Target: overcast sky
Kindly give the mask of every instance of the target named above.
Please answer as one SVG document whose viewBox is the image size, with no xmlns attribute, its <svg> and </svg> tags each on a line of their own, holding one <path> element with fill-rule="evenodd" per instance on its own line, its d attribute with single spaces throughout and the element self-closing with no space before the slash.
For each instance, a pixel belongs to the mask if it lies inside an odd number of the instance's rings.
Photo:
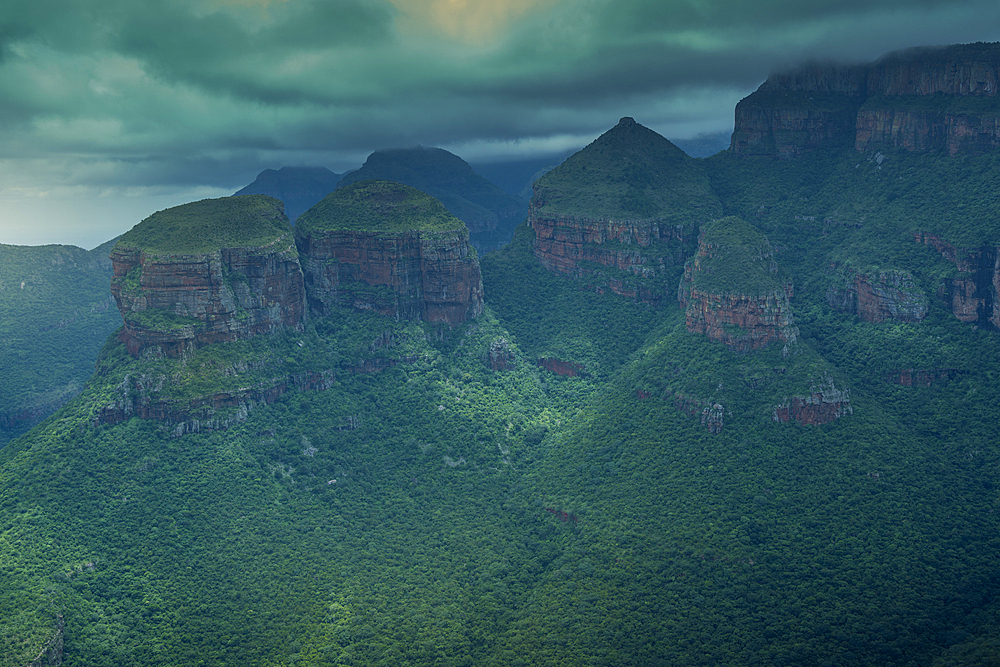
<svg viewBox="0 0 1000 667">
<path fill-rule="evenodd" d="M 1000 4 L 992 0 L 151 0 L 4 0 L 0 15 L 0 244 L 68 243 L 90 248 L 124 231 L 156 210 L 188 201 L 231 194 L 265 168 L 315 164 L 340 172 L 359 166 L 373 149 L 417 145 L 442 146 L 472 162 L 525 157 L 585 145 L 626 115 L 674 140 L 732 130 L 734 105 L 776 69 L 817 57 L 866 62 L 888 51 L 911 46 L 1000 40 Z"/>
</svg>

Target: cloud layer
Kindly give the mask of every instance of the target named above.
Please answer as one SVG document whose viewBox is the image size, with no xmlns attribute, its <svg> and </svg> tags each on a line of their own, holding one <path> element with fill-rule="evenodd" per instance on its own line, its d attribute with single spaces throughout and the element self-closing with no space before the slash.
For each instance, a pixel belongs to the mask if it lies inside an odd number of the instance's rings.
<svg viewBox="0 0 1000 667">
<path fill-rule="evenodd" d="M 101 201 L 101 220 L 108 220 L 108 201 L 149 198 L 150 204 L 229 192 L 249 182 L 260 169 L 288 164 L 316 164 L 340 171 L 357 166 L 372 149 L 419 144 L 446 146 L 467 158 L 514 157 L 589 141 L 627 114 L 671 138 L 732 129 L 733 106 L 775 69 L 814 58 L 861 61 L 907 46 L 1000 39 L 1000 10 L 994 0 L 758 0 L 367 0 L 37 0 L 9 0 L 0 20 L 0 208 L 0 242 L 37 242 L 21 236 L 30 217 L 37 235 L 46 226 L 44 202 L 61 202 L 64 216 L 74 202 Z M 87 229 L 97 243 L 137 223 L 133 218 Z M 86 204 L 78 203 L 81 230 L 98 223 L 86 220 Z M 121 206 L 131 216 L 143 206 Z"/>
</svg>

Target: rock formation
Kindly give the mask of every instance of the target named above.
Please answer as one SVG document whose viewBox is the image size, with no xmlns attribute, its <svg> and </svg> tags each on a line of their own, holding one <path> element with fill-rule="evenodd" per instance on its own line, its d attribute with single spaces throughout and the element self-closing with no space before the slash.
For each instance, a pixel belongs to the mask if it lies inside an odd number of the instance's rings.
<svg viewBox="0 0 1000 667">
<path fill-rule="evenodd" d="M 417 319 L 454 325 L 476 317 L 483 312 L 483 287 L 477 255 L 469 244 L 468 229 L 435 199 L 411 187 L 386 181 L 363 181 L 335 191 L 301 217 L 296 230 L 296 238 L 302 257 L 311 310 L 323 315 L 336 305 L 371 310 L 390 317 L 411 320 Z"/>
<path fill-rule="evenodd" d="M 792 293 L 792 283 L 781 278 L 773 258 L 773 252 L 767 238 L 740 218 L 727 217 L 702 225 L 697 254 L 687 263 L 678 293 L 679 302 L 686 308 L 686 324 L 688 331 L 708 336 L 712 340 L 723 342 L 734 351 L 744 353 L 765 348 L 774 343 L 782 343 L 786 352 L 797 341 L 798 330 L 794 326 L 789 303 Z"/>
<path fill-rule="evenodd" d="M 827 291 L 827 302 L 835 309 L 854 314 L 864 321 L 871 322 L 881 322 L 889 320 L 903 322 L 918 322 L 926 316 L 928 305 L 927 297 L 920 290 L 909 272 L 901 270 L 889 270 L 866 273 L 849 270 L 843 270 Z"/>
<path fill-rule="evenodd" d="M 944 298 L 951 312 L 961 321 L 994 330 L 1000 330 L 1000 248 L 988 245 L 977 248 L 965 248 L 957 247 L 932 234 L 916 233 L 916 242 L 934 247 L 945 258 L 956 265 L 959 275 L 945 279 L 940 296 Z"/>
<path fill-rule="evenodd" d="M 1000 45 L 982 43 L 934 49 L 916 49 L 889 54 L 873 64 L 856 66 L 810 65 L 791 72 L 772 75 L 760 88 L 737 105 L 731 149 L 739 155 L 766 155 L 791 159 L 820 146 L 853 145 L 859 152 L 891 146 L 915 151 L 938 150 L 954 154 L 961 151 L 986 151 L 1000 146 L 1000 112 L 996 100 L 1000 86 Z"/>
<path fill-rule="evenodd" d="M 305 302 L 304 284 L 291 228 L 279 201 L 261 194 L 194 202 L 153 214 L 122 237 L 111 253 L 114 271 L 111 290 L 125 321 L 121 338 L 133 356 L 152 348 L 174 358 L 206 344 L 243 339 L 302 324 Z"/>
<path fill-rule="evenodd" d="M 646 302 L 659 301 L 666 293 L 666 286 L 678 278 L 686 253 L 693 244 L 698 223 L 720 214 L 722 210 L 699 163 L 661 136 L 625 117 L 613 128 L 537 181 L 529 210 L 529 223 L 535 232 L 534 253 L 543 266 L 559 274 L 585 277 L 588 284 Z"/>
<path fill-rule="evenodd" d="M 808 395 L 791 397 L 782 404 L 775 407 L 772 416 L 773 421 L 783 423 L 794 421 L 807 425 L 818 425 L 830 422 L 853 412 L 850 402 L 849 390 L 837 390 L 832 378 L 826 377 L 822 382 L 813 384 Z"/>
</svg>

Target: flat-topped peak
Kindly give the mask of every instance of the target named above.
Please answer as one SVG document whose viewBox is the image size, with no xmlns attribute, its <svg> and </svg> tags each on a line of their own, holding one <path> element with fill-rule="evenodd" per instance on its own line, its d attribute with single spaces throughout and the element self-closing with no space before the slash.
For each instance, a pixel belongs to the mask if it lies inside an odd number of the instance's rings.
<svg viewBox="0 0 1000 667">
<path fill-rule="evenodd" d="M 409 231 L 438 231 L 465 230 L 465 224 L 448 211 L 438 200 L 415 188 L 391 181 L 381 180 L 368 180 L 350 184 L 331 193 L 300 217 L 297 227 L 302 234 L 319 231 L 347 230 L 386 233 L 399 233 Z"/>
<path fill-rule="evenodd" d="M 136 225 L 119 239 L 115 249 L 135 249 L 163 255 L 209 253 L 225 248 L 252 247 L 264 247 L 291 233 L 292 229 L 281 201 L 265 195 L 244 195 L 197 201 L 156 212 Z"/>
</svg>

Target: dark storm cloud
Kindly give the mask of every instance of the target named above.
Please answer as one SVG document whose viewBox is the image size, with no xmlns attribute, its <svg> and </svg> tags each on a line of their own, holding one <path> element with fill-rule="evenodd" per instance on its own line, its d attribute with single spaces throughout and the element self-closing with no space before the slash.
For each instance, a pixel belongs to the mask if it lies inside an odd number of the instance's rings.
<svg viewBox="0 0 1000 667">
<path fill-rule="evenodd" d="M 492 0 L 489 5 L 438 0 L 163 0 L 139 4 L 131 0 L 7 0 L 0 21 L 0 196 L 49 197 L 86 188 L 107 192 L 203 186 L 236 189 L 261 168 L 309 163 L 340 171 L 357 166 L 367 153 L 379 148 L 420 144 L 477 150 L 478 158 L 582 145 L 627 114 L 669 136 L 731 130 L 733 105 L 772 72 L 811 58 L 861 62 L 902 47 L 1000 39 L 1000 9 L 994 0 L 761 0 Z"/>
</svg>

